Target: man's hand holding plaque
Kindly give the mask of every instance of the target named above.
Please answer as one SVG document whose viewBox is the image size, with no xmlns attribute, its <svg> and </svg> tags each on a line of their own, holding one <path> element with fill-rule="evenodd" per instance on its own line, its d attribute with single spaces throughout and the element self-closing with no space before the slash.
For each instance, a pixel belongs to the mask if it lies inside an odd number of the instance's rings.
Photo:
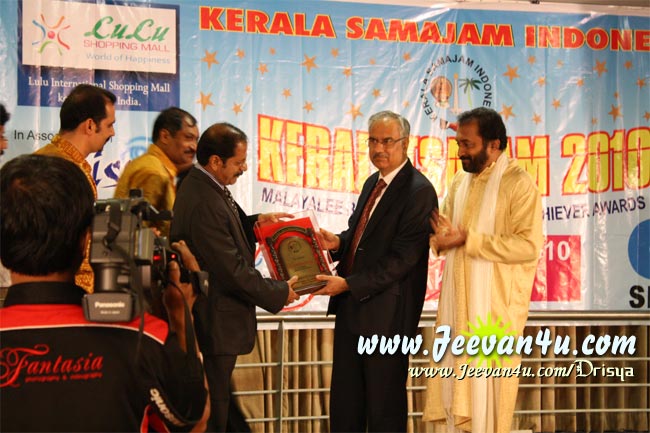
<svg viewBox="0 0 650 433">
<path fill-rule="evenodd" d="M 258 215 L 257 223 L 261 225 L 266 225 L 279 222 L 286 218 L 287 219 L 291 219 L 295 218 L 295 215 L 289 213 L 281 212 L 273 212 L 269 213 L 266 213 Z"/>
<path fill-rule="evenodd" d="M 315 277 L 325 285 L 313 294 L 316 295 L 335 296 L 349 290 L 347 282 L 344 278 L 336 275 L 319 275 Z M 337 251 L 340 247 L 340 238 L 333 233 L 321 228 L 317 234 L 317 237 L 321 245 L 328 250 L 333 251 Z"/>
<path fill-rule="evenodd" d="M 287 221 L 281 221 L 280 218 L 294 216 L 289 214 L 275 214 L 276 222 L 265 214 L 264 218 L 255 225 L 255 232 L 269 270 L 273 278 L 280 280 L 289 280 L 291 289 L 298 295 L 313 292 L 324 286 L 326 282 L 316 279 L 316 275 L 322 274 L 331 275 L 329 256 L 324 251 L 318 239 L 315 218 L 312 211 L 298 213 L 294 219 Z M 291 277 L 299 277 L 291 284 Z"/>
<path fill-rule="evenodd" d="M 340 246 L 340 238 L 333 233 L 321 228 L 316 234 L 318 240 L 323 248 L 332 251 L 337 251 Z"/>
<path fill-rule="evenodd" d="M 293 287 L 298 280 L 299 279 L 297 275 L 294 275 L 287 281 L 289 288 L 287 300 L 285 303 L 285 307 L 296 301 L 300 299 L 300 295 L 298 294 L 294 291 Z"/>
</svg>

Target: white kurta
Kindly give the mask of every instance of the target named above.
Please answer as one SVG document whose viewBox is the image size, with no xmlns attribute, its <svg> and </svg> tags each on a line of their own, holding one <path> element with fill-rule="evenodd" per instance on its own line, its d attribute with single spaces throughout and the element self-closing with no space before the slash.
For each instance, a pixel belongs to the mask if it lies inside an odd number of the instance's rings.
<svg viewBox="0 0 650 433">
<path fill-rule="evenodd" d="M 492 288 L 490 298 L 492 320 L 500 319 L 504 325 L 509 323 L 508 330 L 518 336 L 522 334 L 526 322 L 533 283 L 543 241 L 542 225 L 543 219 L 540 195 L 532 179 L 515 161 L 511 159 L 501 179 L 496 205 L 494 235 L 477 234 L 476 228 L 486 184 L 494 170 L 494 164 L 472 179 L 468 191 L 461 225 L 468 233 L 465 245 L 456 249 L 453 268 L 443 272 L 453 272 L 453 279 L 455 308 L 452 329 L 452 338 L 470 330 L 467 322 L 477 325 L 476 318 L 469 317 L 469 286 L 472 258 L 480 258 L 493 262 Z M 504 378 L 489 378 L 487 388 L 488 410 L 486 423 L 488 432 L 509 432 L 511 425 L 518 387 L 518 377 Z M 466 378 L 460 380 L 452 379 L 453 395 L 451 406 L 455 427 L 472 432 L 472 379 Z M 423 420 L 446 423 L 446 416 L 442 402 L 442 381 L 437 376 L 427 382 L 427 397 Z M 453 220 L 455 197 L 463 178 L 471 174 L 463 172 L 457 172 L 440 211 Z M 460 366 L 470 361 L 465 354 L 452 359 L 457 375 L 461 378 Z M 512 356 L 504 366 L 516 366 L 521 360 Z"/>
</svg>

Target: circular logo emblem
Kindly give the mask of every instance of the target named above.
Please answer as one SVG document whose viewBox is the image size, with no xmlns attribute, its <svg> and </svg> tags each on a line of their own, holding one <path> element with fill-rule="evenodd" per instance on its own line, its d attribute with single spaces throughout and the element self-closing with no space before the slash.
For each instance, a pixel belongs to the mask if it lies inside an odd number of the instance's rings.
<svg viewBox="0 0 650 433">
<path fill-rule="evenodd" d="M 641 276 L 650 280 L 650 219 L 641 222 L 635 227 L 630 236 L 628 246 L 628 254 L 631 265 L 636 272 Z"/>
<path fill-rule="evenodd" d="M 443 130 L 449 128 L 456 130 L 455 120 L 458 114 L 478 106 L 492 107 L 493 101 L 493 87 L 490 77 L 485 69 L 475 60 L 460 54 L 449 54 L 441 56 L 434 57 L 426 70 L 421 82 L 420 92 L 421 106 L 424 113 L 429 118 Z"/>
</svg>

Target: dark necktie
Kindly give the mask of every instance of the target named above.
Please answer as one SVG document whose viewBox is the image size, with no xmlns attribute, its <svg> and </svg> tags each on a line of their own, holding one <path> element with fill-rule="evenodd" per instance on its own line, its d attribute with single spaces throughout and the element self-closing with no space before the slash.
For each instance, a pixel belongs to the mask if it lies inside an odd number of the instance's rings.
<svg viewBox="0 0 650 433">
<path fill-rule="evenodd" d="M 238 214 L 237 207 L 236 203 L 232 195 L 227 187 L 224 187 L 224 193 L 225 193 L 228 204 L 230 205 L 235 212 L 235 214 Z"/>
<path fill-rule="evenodd" d="M 238 226 L 244 239 L 248 241 L 248 246 L 253 252 L 255 247 L 254 235 L 248 235 L 249 231 L 245 228 L 247 225 L 246 216 L 240 213 L 238 209 L 237 205 L 233 197 L 228 188 L 224 187 L 224 193 L 226 197 L 226 201 L 233 211 L 235 216 L 237 217 Z"/>
<path fill-rule="evenodd" d="M 347 257 L 347 264 L 346 268 L 349 273 L 351 271 L 354 258 L 360 239 L 366 227 L 372 210 L 377 199 L 383 190 L 387 185 L 383 179 L 380 179 L 375 186 L 370 195 L 365 205 L 358 223 L 355 230 Z"/>
</svg>

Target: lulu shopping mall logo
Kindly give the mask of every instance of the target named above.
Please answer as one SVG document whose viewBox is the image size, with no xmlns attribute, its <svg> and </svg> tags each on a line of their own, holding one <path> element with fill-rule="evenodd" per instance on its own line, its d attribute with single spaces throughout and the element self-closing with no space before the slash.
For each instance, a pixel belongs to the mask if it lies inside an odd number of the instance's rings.
<svg viewBox="0 0 650 433">
<path fill-rule="evenodd" d="M 164 42 L 171 27 L 163 26 L 158 26 L 154 20 L 150 18 L 143 19 L 134 26 L 130 23 L 118 23 L 111 15 L 106 15 L 95 22 L 91 30 L 84 33 L 84 37 L 88 37 L 100 40 L 132 40 L 140 42 Z M 152 48 L 153 51 L 161 51 L 160 49 Z M 145 48 L 151 46 L 142 46 Z"/>
<path fill-rule="evenodd" d="M 70 50 L 70 46 L 63 40 L 62 33 L 71 26 L 65 24 L 66 17 L 62 16 L 59 18 L 55 25 L 50 25 L 42 13 L 40 15 L 40 22 L 35 19 L 31 21 L 40 31 L 40 39 L 32 42 L 32 45 L 37 46 L 38 52 L 40 55 L 49 46 L 56 47 L 59 55 L 63 55 L 62 49 Z"/>
</svg>

